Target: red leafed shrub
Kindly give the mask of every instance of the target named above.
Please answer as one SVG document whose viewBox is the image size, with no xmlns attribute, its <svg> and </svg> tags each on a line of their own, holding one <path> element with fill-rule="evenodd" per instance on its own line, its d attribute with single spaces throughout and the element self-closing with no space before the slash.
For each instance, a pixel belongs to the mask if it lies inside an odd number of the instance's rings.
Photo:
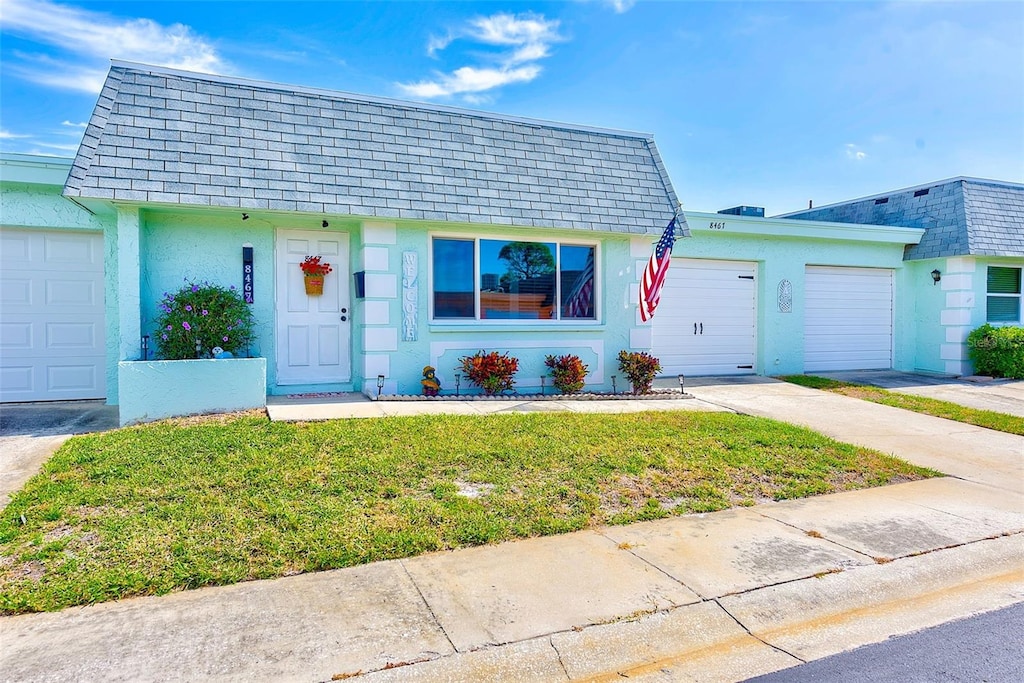
<svg viewBox="0 0 1024 683">
<path fill-rule="evenodd" d="M 471 356 L 466 356 L 459 359 L 462 369 L 470 381 L 484 390 L 486 394 L 491 395 L 497 394 L 503 391 L 510 390 L 514 387 L 514 376 L 518 369 L 518 359 L 507 354 L 500 354 L 495 351 L 488 353 L 481 351 Z"/>
<path fill-rule="evenodd" d="M 553 379 L 553 384 L 564 394 L 578 393 L 583 388 L 588 370 L 588 366 L 584 364 L 578 356 L 569 354 L 561 356 L 548 355 L 545 360 L 545 365 L 550 368 Z"/>
<path fill-rule="evenodd" d="M 655 376 L 661 371 L 660 360 L 645 352 L 630 352 L 623 350 L 618 354 L 619 368 L 627 376 L 632 386 L 634 394 L 642 394 L 649 393 Z"/>
</svg>

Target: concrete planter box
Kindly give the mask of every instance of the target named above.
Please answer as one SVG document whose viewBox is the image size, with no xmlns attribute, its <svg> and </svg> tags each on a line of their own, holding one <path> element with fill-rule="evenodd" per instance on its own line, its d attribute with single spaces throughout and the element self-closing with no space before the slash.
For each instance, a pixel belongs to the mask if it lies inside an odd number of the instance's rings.
<svg viewBox="0 0 1024 683">
<path fill-rule="evenodd" d="M 266 360 L 262 358 L 241 359 L 208 359 L 161 361 L 123 361 L 118 363 L 118 378 L 120 425 L 126 425 L 171 417 L 243 410 L 266 406 Z"/>
</svg>

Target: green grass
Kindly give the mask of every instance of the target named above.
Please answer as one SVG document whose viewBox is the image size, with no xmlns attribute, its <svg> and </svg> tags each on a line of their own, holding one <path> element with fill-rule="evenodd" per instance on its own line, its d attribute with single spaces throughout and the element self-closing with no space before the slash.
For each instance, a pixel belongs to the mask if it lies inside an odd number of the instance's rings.
<svg viewBox="0 0 1024 683">
<path fill-rule="evenodd" d="M 866 449 L 837 442 L 810 431 L 753 416 L 682 411 L 652 414 L 522 414 L 483 417 L 428 416 L 299 424 L 273 423 L 255 416 L 162 423 L 73 438 L 65 444 L 0 514 L 0 613 L 12 614 L 341 567 L 433 551 L 689 513 L 893 483 L 937 474 Z M 460 488 L 472 484 L 482 492 L 477 498 L 460 495 Z"/>
<path fill-rule="evenodd" d="M 975 409 L 946 401 L 891 391 L 882 388 L 808 375 L 791 375 L 778 378 L 789 382 L 812 388 L 824 390 L 873 402 L 995 430 L 1024 436 L 1024 418 L 1000 412 Z"/>
</svg>

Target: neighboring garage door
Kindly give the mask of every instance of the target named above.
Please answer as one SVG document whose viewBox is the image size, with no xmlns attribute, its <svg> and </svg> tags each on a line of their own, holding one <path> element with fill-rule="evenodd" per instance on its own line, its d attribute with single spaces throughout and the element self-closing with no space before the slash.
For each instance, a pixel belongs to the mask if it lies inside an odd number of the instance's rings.
<svg viewBox="0 0 1024 683">
<path fill-rule="evenodd" d="M 659 306 L 653 319 L 653 339 L 652 352 L 661 362 L 662 374 L 715 375 L 750 374 L 754 372 L 756 329 L 756 263 L 691 259 L 673 259 L 663 289 Z"/>
<path fill-rule="evenodd" d="M 867 369 L 887 369 L 892 367 L 893 327 L 893 271 L 888 269 L 807 266 L 805 285 L 805 346 L 804 367 L 806 372 Z"/>
<path fill-rule="evenodd" d="M 102 398 L 106 396 L 104 310 L 103 239 L 101 234 L 64 231 L 43 231 L 0 228 L 0 402 Z"/>
</svg>

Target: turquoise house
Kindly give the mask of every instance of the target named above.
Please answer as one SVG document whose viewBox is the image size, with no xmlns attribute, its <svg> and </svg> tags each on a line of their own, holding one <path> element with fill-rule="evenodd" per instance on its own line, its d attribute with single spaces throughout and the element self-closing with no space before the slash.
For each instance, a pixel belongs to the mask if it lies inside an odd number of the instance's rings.
<svg viewBox="0 0 1024 683">
<path fill-rule="evenodd" d="M 939 292 L 926 267 L 905 258 L 926 239 L 930 226 L 870 222 L 689 212 L 654 323 L 641 323 L 637 310 L 639 276 L 679 202 L 652 136 L 115 62 L 74 161 L 5 154 L 0 160 L 2 275 L 0 401 L 102 398 L 119 405 L 124 424 L 177 414 L 262 406 L 267 395 L 346 392 L 419 394 L 423 366 L 435 366 L 445 394 L 455 391 L 458 358 L 480 350 L 508 352 L 521 360 L 516 387 L 532 393 L 543 386 L 546 354 L 574 353 L 588 365 L 587 390 L 611 391 L 620 349 L 650 350 L 662 360 L 665 374 L 776 374 L 854 368 L 935 369 L 930 356 L 942 356 L 946 330 L 921 325 L 922 306 Z M 252 304 L 258 336 L 242 359 L 162 361 L 143 349 L 163 293 L 192 280 L 243 287 L 243 254 L 251 254 Z M 313 254 L 333 264 L 322 295 L 307 295 L 298 263 Z M 954 281 L 946 263 L 941 286 Z"/>
</svg>

